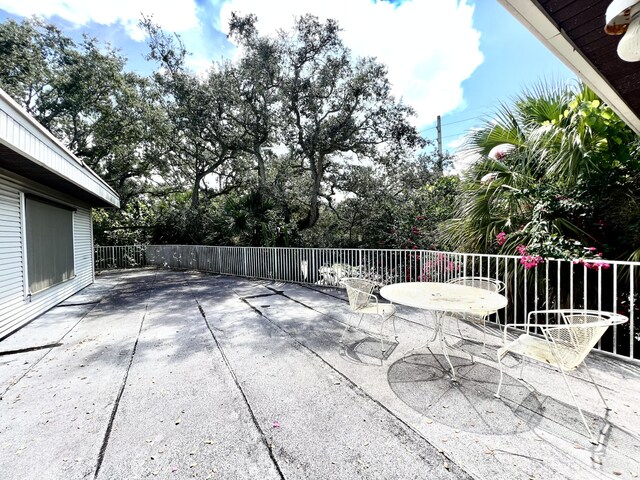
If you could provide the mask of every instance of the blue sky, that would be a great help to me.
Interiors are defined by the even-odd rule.
[[[453,152],[458,139],[477,124],[500,102],[506,102],[525,88],[547,78],[563,82],[575,78],[573,74],[495,0],[311,0],[182,0],[178,2],[160,2],[153,0],[113,0],[108,3],[83,0],[0,0],[0,22],[10,18],[19,20],[25,16],[38,15],[57,25],[77,40],[85,32],[121,50],[129,59],[129,68],[147,74],[154,67],[143,59],[147,49],[143,34],[136,26],[142,12],[153,17],[165,30],[179,33],[191,52],[190,65],[194,70],[204,70],[210,62],[233,58],[237,49],[226,40],[225,27],[231,11],[257,13],[259,20],[258,27],[263,34],[291,26],[294,16],[309,12],[324,18],[336,18],[344,29],[343,38],[354,54],[375,56],[388,65],[390,78],[395,87],[394,93],[417,110],[416,124],[427,138],[436,139],[435,116],[442,114],[444,148]]]

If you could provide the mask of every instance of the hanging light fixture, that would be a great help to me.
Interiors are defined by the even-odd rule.
[[[606,14],[606,18],[605,33],[612,35],[623,35],[618,45],[617,50],[619,57],[623,60],[629,62],[640,61],[640,0],[613,0],[607,9]]]

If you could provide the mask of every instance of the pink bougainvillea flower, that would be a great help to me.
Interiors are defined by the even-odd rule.
[[[496,237],[497,244],[498,243],[501,247],[506,241],[507,234],[503,231],[501,231]]]
[[[540,256],[523,256],[520,261],[523,266],[527,269],[535,268],[538,264],[543,263],[544,263],[544,259]]]
[[[521,244],[516,247],[516,251],[521,255],[523,255],[523,256],[527,254],[526,246],[522,244]]]
[[[597,262],[591,262],[593,263],[584,262],[585,267],[589,269],[597,270],[604,269],[608,269],[612,266],[610,264],[606,262],[599,261]]]

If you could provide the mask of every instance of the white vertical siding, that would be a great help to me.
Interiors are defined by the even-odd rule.
[[[0,182],[0,339],[5,331],[13,322],[11,312],[23,303],[23,263],[21,229],[20,200],[20,192]]]
[[[93,256],[92,233],[92,222],[91,211],[88,209],[78,208],[74,215],[74,254],[76,281],[81,282],[85,286],[93,281]]]
[[[22,247],[20,190],[6,180],[0,178],[0,339],[6,336],[76,292],[93,282],[92,247],[92,222],[90,209],[78,207],[74,215],[74,246],[75,278],[33,295],[30,302],[25,296],[24,281],[24,257]]]

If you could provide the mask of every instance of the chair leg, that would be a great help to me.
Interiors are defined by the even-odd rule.
[[[395,318],[396,320],[395,313],[392,317],[392,323],[394,335],[394,338],[397,342],[398,338],[398,337],[396,329]]]
[[[518,378],[519,380],[523,380],[523,373],[526,359],[524,358],[526,357],[521,357],[521,366]]]
[[[353,318],[353,314],[351,314],[348,319],[344,328],[341,336],[339,340],[339,343],[343,343],[343,340],[345,335],[347,331],[351,329],[352,325],[351,319]],[[364,315],[360,315],[360,320],[355,328],[359,328],[360,325],[362,321]]]
[[[460,320],[458,316],[456,314],[457,329],[461,340],[464,341],[464,338],[461,331],[460,326]],[[466,315],[465,313],[463,318],[465,319],[466,322]]]
[[[585,417],[582,410],[578,404],[577,400],[573,391],[571,388],[565,373],[564,370],[560,369],[561,372],[566,385],[570,393],[573,400],[575,406],[578,410],[584,425],[589,435],[592,444],[599,444],[595,440],[590,428],[589,427]]]
[[[611,410],[606,401],[598,385],[595,381],[587,365],[586,360],[583,360],[583,364],[588,374],[598,393],[607,411]]]
[[[384,347],[384,338],[383,333],[384,325],[386,321],[384,317],[383,315],[379,334],[381,344],[382,356],[384,358],[385,351],[386,351]]]
[[[499,311],[497,311],[495,312],[496,318],[496,323],[497,323],[500,334],[500,339],[504,338],[504,328],[502,324],[501,323],[500,318]]]
[[[500,395],[500,391],[502,386],[504,374],[502,362],[502,356],[504,355],[498,355],[497,357],[500,371],[500,375],[498,387],[496,393],[493,395],[497,398],[501,398]]]

